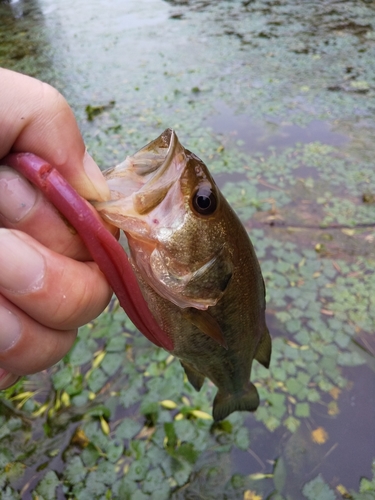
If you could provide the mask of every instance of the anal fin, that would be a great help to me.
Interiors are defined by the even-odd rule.
[[[271,353],[272,347],[271,338],[268,330],[266,326],[265,329],[257,348],[254,358],[266,368],[268,368],[270,363]]]
[[[256,387],[249,381],[247,385],[243,391],[237,394],[229,394],[219,390],[214,400],[213,407],[213,417],[216,422],[224,419],[234,411],[255,411],[259,405],[259,396]]]
[[[181,364],[191,385],[199,392],[204,382],[205,377],[195,370],[188,364],[184,362],[180,361]]]

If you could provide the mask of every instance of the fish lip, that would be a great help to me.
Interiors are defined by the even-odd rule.
[[[170,189],[180,178],[183,171],[186,167],[187,159],[185,151],[180,143],[176,134],[172,129],[166,129],[160,137],[164,139],[163,135],[169,134],[169,145],[162,163],[156,168],[151,171],[152,175],[144,184],[140,189],[132,194],[133,207],[138,214],[143,215],[147,214],[160,204],[167,195]],[[142,150],[138,153],[142,155]]]
[[[169,142],[168,147],[166,150],[165,156],[163,162],[155,168],[150,171],[145,174],[153,173],[155,174],[151,178],[145,185],[158,181],[160,177],[164,176],[165,171],[167,170],[175,154],[176,149],[180,144],[177,136],[173,129],[166,129],[159,138],[164,139],[164,135],[169,135]],[[136,154],[141,154],[142,150],[148,148],[146,146]]]

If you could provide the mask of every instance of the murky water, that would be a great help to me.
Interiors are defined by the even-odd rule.
[[[331,123],[319,120],[313,120],[305,126],[299,126],[281,119],[270,121],[265,120],[253,121],[250,114],[234,113],[230,106],[222,103],[216,104],[216,112],[206,120],[206,124],[211,127],[214,133],[222,137],[224,141],[240,141],[244,149],[251,154],[253,152],[258,152],[267,153],[269,146],[277,149],[295,146],[298,143],[307,143],[318,142],[325,144],[336,146],[341,146],[349,142],[349,137],[341,133],[335,131]]]
[[[43,0],[0,4],[0,64],[49,81],[63,93],[73,108],[91,153],[103,168],[115,164],[157,136],[166,127],[175,128],[183,144],[204,159],[249,230],[261,262],[268,292],[268,316],[275,342],[270,372],[253,367],[263,403],[255,415],[233,415],[226,424],[212,428],[188,411],[180,429],[178,409],[190,406],[208,412],[213,390],[208,384],[199,396],[182,383],[182,371],[140,340],[126,350],[134,370],[122,367],[123,347],[117,351],[123,319],[106,314],[94,325],[91,337],[84,332],[71,358],[52,371],[54,379],[33,377],[8,397],[43,386],[44,394],[22,405],[16,398],[5,413],[4,428],[20,416],[31,418],[45,400],[57,405],[63,393],[70,395],[52,424],[43,412],[33,420],[36,429],[30,442],[25,438],[28,430],[16,427],[14,441],[0,441],[1,498],[31,498],[32,490],[47,498],[167,498],[242,498],[248,500],[341,498],[344,492],[358,492],[361,478],[371,480],[375,446],[374,336],[373,279],[374,203],[363,203],[363,194],[375,194],[374,154],[375,62],[375,13],[372,2],[276,2],[127,0],[82,2]],[[77,362],[79,349],[95,354],[104,345],[113,364],[93,367],[89,358]],[[86,107],[104,106],[102,111],[90,122]],[[160,400],[174,400],[177,410],[160,409]],[[365,348],[362,356],[351,348],[353,338]],[[46,493],[45,471],[57,471],[48,478],[52,493]],[[17,464],[15,477],[9,474],[8,462]],[[62,384],[59,373],[70,373],[66,385]],[[117,431],[125,417],[129,427]],[[26,441],[28,452],[22,455],[19,450]],[[3,447],[14,449],[10,458]],[[81,471],[78,480],[71,468]],[[29,445],[43,443],[39,450]]]

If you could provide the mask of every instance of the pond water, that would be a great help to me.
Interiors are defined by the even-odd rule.
[[[248,230],[259,258],[267,288],[267,319],[273,339],[273,352],[270,370],[254,364],[252,378],[260,392],[261,405],[254,414],[236,413],[215,426],[210,418],[214,389],[207,381],[199,394],[184,379],[179,363],[141,338],[115,303],[94,322],[82,328],[72,352],[50,371],[24,379],[3,394],[0,419],[0,498],[87,498],[296,500],[375,499],[375,345],[374,270],[375,170],[374,114],[375,104],[375,11],[373,2],[325,0],[321,2],[292,1],[119,0],[86,2],[35,0],[0,3],[0,65],[43,79],[58,88],[72,106],[91,154],[104,169],[117,163],[159,135],[167,126],[175,129],[183,145],[203,159]]]
[[[232,109],[227,105],[223,103],[218,103],[215,108],[215,112],[207,119],[205,124],[213,130],[215,134],[223,137],[223,140],[231,140],[243,141],[242,148],[251,154],[254,151],[261,152],[266,154],[269,147],[280,149],[288,147],[292,147],[299,143],[311,143],[316,141],[325,144],[336,146],[341,146],[349,142],[349,138],[345,135],[334,131],[331,123],[320,120],[313,120],[305,126],[301,126],[288,122],[283,122],[282,118],[278,120],[274,119],[272,120],[253,121],[251,115],[247,114],[234,113]]]

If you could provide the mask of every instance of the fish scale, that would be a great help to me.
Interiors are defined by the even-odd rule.
[[[222,420],[235,411],[255,411],[259,404],[259,397],[256,387],[250,381],[253,358],[268,368],[271,355],[271,339],[265,322],[265,288],[259,264],[251,241],[243,225],[218,188],[204,163],[180,144],[174,131],[167,129],[162,135],[118,166],[105,173],[113,197],[112,201],[99,203],[95,206],[104,218],[124,230],[128,238],[132,264],[142,292],[154,317],[162,330],[173,342],[172,354],[179,358],[189,381],[199,391],[205,378],[209,378],[219,389],[213,403],[214,421]],[[121,186],[130,179],[134,183],[133,187],[127,183],[126,189]],[[142,207],[137,206],[142,193]]]

